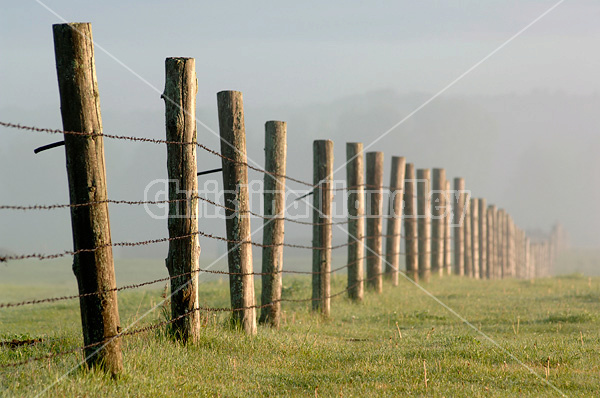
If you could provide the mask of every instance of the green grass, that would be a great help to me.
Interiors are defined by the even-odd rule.
[[[571,398],[598,395],[600,380],[600,278],[568,275],[532,281],[473,281],[453,277],[434,280],[424,287],[543,378],[538,378],[522,365],[411,284],[403,280],[396,288],[386,284],[382,295],[367,293],[363,303],[355,304],[342,297],[332,300],[332,317],[326,320],[311,312],[308,304],[284,303],[283,324],[279,331],[260,326],[257,337],[249,337],[229,328],[227,314],[204,314],[200,341],[193,345],[183,346],[164,337],[163,331],[151,332],[125,338],[123,342],[124,375],[115,381],[98,371],[74,370],[63,378],[63,374],[75,368],[82,355],[71,354],[0,371],[0,391],[6,396],[34,396],[53,384],[44,396],[312,396],[358,397],[371,396],[492,397],[499,396],[550,397],[561,395],[546,384],[546,367],[549,363],[548,381]],[[2,341],[17,338],[45,338],[48,342],[16,349],[0,348],[0,365],[82,345],[77,299],[60,303],[0,309],[0,337]],[[119,303],[122,326],[128,325],[161,300],[162,285],[154,285],[155,289],[120,292]],[[201,305],[228,306],[228,284],[226,279],[200,283]],[[41,287],[0,285],[3,302],[21,297],[42,297],[51,290],[51,285]],[[284,296],[294,298],[310,297],[310,278],[285,278]],[[159,309],[142,319],[137,327],[164,320]],[[332,293],[345,288],[344,275],[333,279]],[[424,382],[424,363],[427,369],[427,389]]]

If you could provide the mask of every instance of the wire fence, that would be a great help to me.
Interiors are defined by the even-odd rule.
[[[253,309],[259,309],[273,306],[276,302],[306,303],[323,299],[322,297],[316,298],[312,298],[296,299],[284,298],[264,304],[238,308],[220,307],[213,307],[199,306],[183,314],[173,318],[151,324],[147,326],[118,333],[114,336],[110,336],[101,341],[90,344],[48,354],[36,357],[28,358],[22,361],[0,364],[0,369],[6,369],[21,366],[33,362],[48,360],[78,352],[82,352],[88,349],[109,344],[112,340],[124,337],[136,335],[159,329],[174,323],[196,312],[218,313],[221,312],[236,312]],[[363,279],[353,285],[349,286],[344,289],[325,297],[325,299],[330,299],[342,296],[357,285],[374,279],[386,273],[379,273],[368,278]],[[149,282],[154,283],[182,276],[184,274]],[[40,339],[28,345],[31,345],[43,343],[48,341]],[[82,295],[77,296],[70,296],[63,298],[56,298],[59,300],[81,297]],[[131,285],[131,288],[143,286],[143,283],[138,285]],[[111,289],[106,291],[122,290],[126,287],[116,289]]]
[[[317,251],[338,249],[367,242],[372,239],[403,238],[408,242],[424,240],[428,243],[434,240],[442,241],[446,246],[442,250],[429,250],[413,253],[415,255],[427,255],[443,253],[451,256],[453,252],[446,245],[451,239],[443,234],[437,237],[394,234],[370,236],[350,237],[347,242],[323,247],[319,246],[288,243],[266,244],[248,240],[236,240],[201,231],[197,231],[186,235],[131,242],[108,242],[95,247],[70,250],[52,254],[32,253],[0,256],[0,262],[5,262],[29,259],[47,260],[87,253],[92,253],[108,247],[131,247],[156,244],[197,237],[201,237],[237,245],[246,244],[261,248],[284,247]],[[407,254],[396,247],[377,254],[366,255],[326,271],[308,271],[281,269],[270,272],[235,272],[205,269],[199,269],[149,281],[80,294],[25,300],[17,302],[0,303],[0,309],[4,309],[48,303],[52,303],[138,288],[202,273],[229,276],[273,276],[279,274],[293,274],[306,275],[333,274],[365,261],[386,256],[398,256]],[[367,278],[363,278],[335,293],[325,297],[297,298],[283,298],[259,305],[246,306],[239,308],[217,307],[199,307],[173,318],[136,329],[124,331],[95,343],[20,361],[0,365],[0,369],[12,368],[36,361],[42,361],[102,346],[113,339],[136,335],[165,327],[199,311],[210,313],[225,312],[233,312],[271,307],[277,303],[304,303],[334,298],[349,292],[360,284],[382,276],[386,272],[382,272]],[[247,215],[269,221],[279,220],[309,226],[329,226],[349,224],[353,220],[333,221],[331,217],[324,217],[326,221],[314,222],[282,216],[270,216],[247,210],[241,210],[224,205],[198,195],[192,195],[186,198],[150,201],[146,200],[134,201],[111,199],[74,204],[66,204],[0,205],[0,210],[31,211],[52,210],[111,204],[136,206],[145,205],[158,205],[198,200],[241,216]],[[224,156],[216,151],[196,142],[179,142],[149,138],[99,133],[86,133],[39,127],[0,121],[0,126],[14,129],[46,133],[95,137],[99,136],[111,139],[169,145],[193,145],[224,160],[276,178],[282,178],[308,187],[314,190],[322,186],[283,174],[273,173],[256,166]],[[326,187],[331,191],[349,191],[361,188],[367,188],[375,190],[388,190],[403,194],[402,188],[362,184],[354,186],[338,188]],[[29,341],[0,342],[1,346],[15,347],[41,344],[48,341],[43,339],[34,339]],[[377,215],[382,221],[396,217],[390,215]],[[369,218],[373,215],[363,215],[362,218]],[[310,192],[299,199],[308,196]],[[53,144],[47,147],[57,146]]]

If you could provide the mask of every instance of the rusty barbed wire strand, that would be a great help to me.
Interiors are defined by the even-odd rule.
[[[138,334],[153,330],[166,325],[177,322],[179,320],[184,318],[197,311],[216,312],[233,312],[256,308],[257,309],[273,305],[273,303],[269,303],[261,306],[252,306],[234,309],[225,307],[221,308],[202,307],[198,307],[175,318],[167,320],[144,327],[124,332],[119,333],[116,335],[105,338],[103,341],[92,343],[88,345],[78,347],[68,350],[54,353],[43,356],[31,358],[22,361],[5,364],[0,364],[0,369],[15,367],[23,365],[32,362],[50,359],[95,347],[109,342],[114,339]]]
[[[103,248],[110,247],[130,247],[153,244],[191,237],[196,235],[225,242],[239,244],[250,244],[254,246],[264,248],[281,246],[285,247],[316,250],[333,250],[348,246],[352,243],[345,243],[327,247],[317,247],[305,245],[283,243],[267,245],[251,241],[232,240],[227,238],[199,231],[198,232],[173,238],[164,238],[135,242],[120,242],[101,245],[97,247],[89,249],[80,249],[73,251],[65,251],[61,253],[49,254],[41,254],[37,253],[18,255],[0,256],[0,262],[20,260],[36,258],[42,260],[54,259],[69,256],[73,256],[81,253],[90,252],[94,252]]]
[[[124,140],[135,142],[141,142],[159,144],[184,145],[194,145],[214,155],[230,162],[245,166],[252,170],[275,177],[279,177],[291,181],[313,188],[317,188],[320,184],[314,184],[283,174],[276,173],[251,165],[246,162],[240,161],[227,157],[212,149],[204,145],[197,142],[184,142],[172,141],[142,137],[129,136],[100,133],[89,133],[70,131],[59,129],[45,128],[0,121],[0,126],[16,129],[54,134],[64,134],[94,137],[103,137],[111,139]],[[392,190],[390,186],[379,186],[362,184],[367,188],[374,188]],[[332,191],[341,190],[346,190],[349,188],[331,188]],[[401,187],[397,187],[396,191],[402,191]]]
[[[157,329],[163,326],[174,323],[190,315],[195,312],[201,311],[208,312],[231,312],[242,311],[250,309],[259,309],[269,307],[278,302],[293,302],[297,303],[317,301],[325,299],[329,299],[337,297],[345,293],[359,284],[370,280],[385,274],[383,271],[369,278],[361,280],[354,284],[338,292],[322,298],[288,299],[283,299],[275,300],[266,304],[236,308],[222,307],[198,307],[175,318],[156,323],[140,328],[129,331],[121,332],[116,335],[105,338],[103,341],[97,342],[67,350],[53,353],[42,356],[30,358],[22,361],[5,364],[0,364],[0,369],[4,369],[16,367],[29,363],[38,361],[47,360],[77,352],[86,350],[103,344],[107,344],[114,339],[135,335]]]
[[[196,196],[189,198],[155,201],[138,201],[116,200],[110,199],[99,201],[95,201],[79,204],[65,204],[43,205],[29,205],[25,206],[19,205],[0,205],[0,210],[18,210],[22,211],[37,210],[50,210],[68,208],[74,208],[83,207],[106,203],[111,204],[142,205],[156,205],[190,201],[194,199],[197,199],[223,209],[228,210],[233,212],[237,212],[237,210],[215,202],[200,196]],[[265,216],[255,212],[248,210],[240,214],[248,213],[258,218],[269,220],[281,220],[304,225],[341,225],[349,223],[349,220],[332,222],[326,222],[318,223],[301,221],[287,217]]]
[[[237,161],[233,159],[229,158],[206,146],[197,142],[184,142],[170,141],[159,139],[118,135],[101,133],[87,133],[54,129],[23,125],[14,123],[0,121],[0,126],[17,129],[54,134],[64,134],[84,136],[95,137],[103,137],[113,139],[126,140],[136,142],[140,142],[160,144],[187,145],[194,145],[210,153],[228,161],[245,166],[253,170],[276,177],[284,178],[287,180],[311,187],[315,186],[310,183],[285,175],[270,172],[266,170],[251,165],[246,162]]]

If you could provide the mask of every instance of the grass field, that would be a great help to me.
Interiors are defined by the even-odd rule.
[[[562,396],[549,383],[569,397],[588,397],[600,395],[600,278],[573,274],[532,281],[473,281],[453,277],[434,280],[424,287],[502,347],[504,351],[407,281],[402,280],[399,287],[386,286],[382,295],[367,293],[363,303],[356,305],[342,296],[332,300],[332,318],[325,320],[311,312],[307,304],[285,303],[283,325],[279,331],[260,326],[258,336],[249,337],[227,327],[227,314],[204,315],[201,340],[195,345],[183,346],[170,340],[159,330],[125,338],[123,342],[124,374],[119,380],[111,380],[100,373],[75,368],[82,357],[77,353],[0,370],[0,391],[7,396],[34,396],[43,392],[43,396],[320,396],[351,397],[378,396],[487,397],[506,396],[545,397]],[[82,344],[77,299],[58,303],[0,309],[0,340],[43,338],[45,342],[29,347],[0,348],[0,365],[70,349]],[[64,293],[66,287],[61,280],[41,277],[35,285],[15,273],[9,283],[0,282],[0,302]],[[123,328],[160,302],[163,285],[155,285],[150,289],[123,291],[118,297]],[[200,284],[201,305],[228,306],[228,284],[226,280],[211,280]],[[310,279],[302,277],[285,279],[284,297],[301,298],[310,296]],[[165,320],[161,307],[141,319],[135,327]],[[332,293],[345,288],[344,275],[333,279]],[[162,273],[162,264],[156,263],[156,274]],[[154,274],[139,276],[144,280],[152,279]],[[72,279],[67,289],[75,290]],[[134,263],[132,273],[139,272]]]

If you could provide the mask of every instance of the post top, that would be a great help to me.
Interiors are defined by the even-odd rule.
[[[53,24],[53,29],[56,29],[62,27],[70,27],[75,28],[79,26],[86,25],[90,25],[91,27],[91,22],[72,22],[68,23]]]

